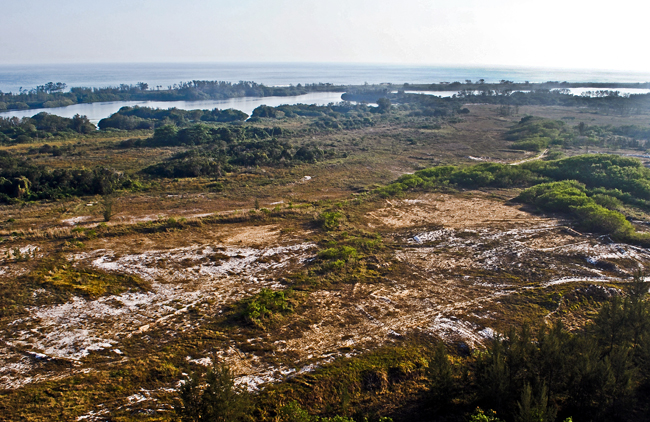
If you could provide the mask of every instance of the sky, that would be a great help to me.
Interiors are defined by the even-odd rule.
[[[623,70],[637,72],[650,72],[650,56],[647,52],[647,20],[650,15],[650,2],[623,0],[611,1],[553,0],[294,0],[63,0],[2,0],[2,34],[0,38],[0,56],[3,64],[175,62],[313,62],[532,67]]]

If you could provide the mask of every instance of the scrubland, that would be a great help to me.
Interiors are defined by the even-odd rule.
[[[125,175],[139,174],[137,187],[122,187],[106,195],[67,195],[50,199],[9,201],[1,206],[0,247],[0,420],[177,420],[179,386],[189,373],[204,374],[214,362],[226,363],[255,401],[252,418],[278,421],[280,408],[295,401],[312,415],[427,420],[465,420],[477,405],[496,409],[501,404],[484,402],[475,386],[482,352],[514,327],[554,327],[561,323],[567,333],[582,333],[611,298],[624,297],[634,281],[639,281],[650,258],[647,242],[648,204],[642,193],[624,188],[583,185],[570,195],[588,198],[565,209],[545,207],[543,203],[522,200],[530,186],[551,182],[539,163],[590,152],[606,152],[646,163],[645,143],[613,133],[614,127],[649,125],[648,115],[606,115],[575,108],[525,106],[515,115],[500,116],[496,105],[468,105],[469,113],[451,117],[415,117],[399,107],[375,120],[373,125],[332,129],[314,128],[314,117],[259,119],[250,126],[283,128],[281,138],[296,150],[305,145],[325,153],[310,160],[233,167],[198,177],[145,177],[138,172],[193,148],[186,145],[124,148],[119,144],[134,137],[127,133],[62,140],[57,145],[73,148],[68,156],[36,152],[42,144],[21,144],[1,148],[12,157],[30,157],[29,163],[55,169],[108,167]],[[460,179],[427,179],[419,171],[443,165],[466,169],[478,163],[513,163],[525,160],[532,176],[520,183],[464,182]],[[438,344],[444,344],[448,360],[460,370],[452,375],[467,394],[455,394],[451,404],[439,405],[432,380]],[[626,232],[584,226],[585,216],[574,210],[590,201],[624,218]],[[555,122],[535,136],[513,140],[511,135],[525,114]],[[552,397],[562,416],[581,417],[563,413],[565,397]],[[136,139],[149,139],[153,132],[139,131]],[[411,183],[419,173],[425,182]],[[509,408],[499,414],[510,420]]]

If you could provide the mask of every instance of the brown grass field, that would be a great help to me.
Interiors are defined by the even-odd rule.
[[[517,116],[499,117],[492,106],[473,105],[459,123],[440,122],[440,129],[420,129],[422,121],[399,115],[371,128],[300,135],[289,140],[297,146],[310,141],[346,154],[321,162],[290,167],[248,168],[222,177],[224,192],[210,191],[211,178],[149,180],[143,191],[122,193],[115,200],[115,216],[104,226],[100,196],[0,206],[0,286],[2,301],[0,320],[0,420],[48,421],[53,420],[173,421],[179,383],[191,371],[202,371],[214,361],[224,361],[234,369],[238,382],[259,394],[258,419],[272,421],[276,408],[296,399],[313,414],[385,415],[405,421],[416,398],[426,390],[423,375],[431,345],[440,339],[459,352],[481,348],[497,333],[525,323],[536,325],[558,321],[577,331],[600,308],[600,298],[584,291],[622,287],[650,258],[647,250],[571,229],[572,223],[560,215],[546,215],[512,202],[519,190],[445,191],[382,199],[371,192],[404,174],[439,164],[471,164],[479,161],[512,162],[533,157],[537,153],[512,150],[502,134],[525,114],[592,125],[648,124],[648,116],[613,116],[555,107],[522,107]],[[60,157],[32,154],[32,162],[56,167],[107,166],[130,173],[178,152],[178,148],[111,149],[126,136],[64,141],[76,144],[77,155]],[[287,291],[292,311],[255,324],[241,318],[241,308],[264,289]],[[344,245],[356,247],[360,255],[328,270],[319,267],[318,251]],[[318,227],[317,216],[324,211],[336,211],[345,216],[338,228],[327,232]],[[273,122],[285,128],[307,127],[309,118]],[[369,372],[379,374],[379,387],[366,383]],[[31,145],[7,147],[13,153],[26,154]],[[341,387],[350,392],[343,401]]]

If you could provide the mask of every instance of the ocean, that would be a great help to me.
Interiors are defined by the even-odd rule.
[[[485,79],[486,83],[504,80],[538,82],[554,81],[581,82],[650,82],[650,72],[642,73],[596,70],[581,70],[493,67],[462,67],[370,64],[260,63],[153,63],[114,64],[58,64],[36,65],[0,65],[0,91],[17,93],[21,89],[31,89],[49,82],[64,82],[69,87],[103,87],[146,82],[152,88],[159,86],[166,88],[182,81],[200,80],[241,81],[252,81],[271,86],[312,83],[352,84],[405,83],[423,83],[446,82]]]

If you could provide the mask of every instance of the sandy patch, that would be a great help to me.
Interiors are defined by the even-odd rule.
[[[278,242],[280,235],[280,229],[274,225],[269,225],[265,226],[248,226],[239,228],[234,230],[222,237],[222,242],[226,244],[235,244],[256,245],[269,244]]]
[[[184,330],[198,328],[186,321],[185,315],[191,307],[200,307],[203,312],[215,315],[226,304],[257,292],[264,287],[278,289],[284,288],[276,280],[289,266],[299,266],[312,256],[315,245],[307,243],[269,248],[236,247],[203,245],[167,250],[153,250],[137,254],[118,255],[112,250],[98,250],[69,256],[73,261],[105,270],[138,275],[153,282],[150,292],[130,292],[92,300],[76,297],[64,304],[30,308],[28,316],[13,322],[3,334],[3,338],[8,344],[43,355],[47,359],[53,358],[80,361],[93,351],[116,350],[123,338],[148,331],[155,327],[164,327],[170,330]],[[29,371],[15,372],[1,375],[0,386],[8,388],[31,380]],[[0,366],[8,364],[0,356]]]
[[[377,224],[396,229],[410,227],[437,226],[457,229],[464,228],[512,225],[534,225],[545,219],[533,216],[512,206],[504,205],[503,203],[487,199],[479,194],[472,198],[459,197],[446,194],[426,194],[418,197],[418,202],[414,204],[412,200],[387,200],[387,207],[366,214],[372,226]]]

